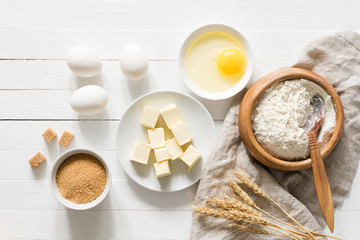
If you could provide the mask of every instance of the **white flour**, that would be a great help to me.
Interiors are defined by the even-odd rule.
[[[334,106],[330,96],[318,85],[310,81],[302,79],[284,81],[272,86],[264,92],[256,102],[252,115],[252,125],[255,136],[260,145],[268,152],[272,155],[279,158],[287,160],[298,159],[306,159],[309,155],[308,137],[301,127],[304,125],[313,109],[310,103],[312,98],[316,93],[320,95],[324,102],[324,119],[318,136],[318,140],[320,149],[324,147],[329,140],[335,128],[336,122],[336,115]]]

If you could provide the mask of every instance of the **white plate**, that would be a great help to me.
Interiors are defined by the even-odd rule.
[[[204,106],[194,98],[179,92],[171,91],[157,91],[145,95],[137,99],[128,107],[120,121],[117,138],[117,155],[124,169],[133,180],[144,187],[155,191],[170,192],[184,189],[196,183],[200,178],[214,141],[216,136],[216,131],[214,123],[211,116]],[[192,144],[200,151],[202,157],[191,170],[188,174],[187,167],[181,160],[170,161],[171,167],[172,175],[159,179],[155,177],[153,166],[154,161],[152,152],[149,163],[145,165],[140,164],[130,161],[129,158],[134,142],[137,140],[148,142],[147,135],[147,129],[140,125],[143,108],[147,105],[161,109],[172,103],[175,104],[179,109],[184,119],[188,126],[193,138]]]

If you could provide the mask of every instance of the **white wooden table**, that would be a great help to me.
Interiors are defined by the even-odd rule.
[[[187,191],[196,192],[196,186],[176,193],[158,193],[142,188],[128,178],[117,160],[115,149],[116,132],[118,121],[126,107],[136,98],[152,90],[171,89],[189,93],[178,74],[177,57],[182,42],[191,31],[200,26],[211,23],[229,24],[244,33],[253,48],[256,59],[253,81],[266,73],[294,63],[298,53],[305,44],[315,38],[342,29],[360,30],[360,2],[349,0],[334,1],[318,0],[287,1],[283,0],[262,1],[246,0],[217,1],[121,0],[91,0],[87,1],[55,0],[1,0],[0,5],[0,173],[0,239],[188,239],[191,221],[191,202],[187,195]],[[65,209],[51,194],[48,180],[51,167],[58,154],[66,150],[55,143],[46,144],[41,135],[50,126],[60,134],[65,130],[73,131],[76,136],[70,147],[82,146],[96,150],[110,161],[113,174],[113,185],[109,195],[104,202],[93,210],[79,212]],[[66,53],[71,47],[85,44],[101,51],[104,65],[101,76],[89,80],[77,79],[66,66]],[[358,174],[352,188],[344,203],[335,213],[335,234],[346,239],[360,239],[360,174]],[[106,112],[94,117],[79,117],[69,106],[68,101],[74,90],[88,84],[99,84],[109,92],[109,103]],[[150,60],[149,74],[145,82],[135,83],[127,81],[121,73],[117,59],[119,49],[127,42],[136,42],[145,49]],[[201,100],[211,113],[219,132],[230,100],[216,102]],[[26,161],[38,151],[42,151],[49,160],[39,168],[33,171]]]

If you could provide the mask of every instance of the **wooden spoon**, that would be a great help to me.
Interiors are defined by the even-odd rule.
[[[317,138],[318,132],[321,126],[323,120],[324,112],[324,106],[323,101],[320,96],[316,94],[313,96],[312,101],[313,110],[304,126],[302,127],[307,135],[309,140],[309,146],[313,172],[315,185],[317,193],[318,200],[324,218],[331,232],[335,231],[334,230],[334,211],[332,197],[327,175],[325,169],[321,156],[318,144]]]

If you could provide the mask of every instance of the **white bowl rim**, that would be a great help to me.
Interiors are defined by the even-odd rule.
[[[253,71],[254,63],[254,57],[250,46],[247,40],[244,35],[237,30],[229,26],[221,24],[209,24],[196,29],[186,38],[181,47],[179,55],[178,60],[179,71],[182,78],[185,83],[190,90],[197,95],[203,98],[213,100],[220,100],[229,98],[242,91],[250,80]],[[205,33],[212,31],[220,31],[225,32],[231,35],[241,42],[243,46],[246,53],[247,59],[247,67],[244,75],[235,86],[225,91],[219,92],[210,92],[206,91],[195,85],[188,75],[186,70],[185,61],[186,54],[187,50],[190,45],[196,38]]]
[[[112,177],[111,172],[106,162],[99,154],[92,150],[85,148],[75,148],[66,151],[59,156],[54,163],[51,171],[50,180],[50,188],[52,192],[56,199],[66,207],[75,210],[87,210],[93,208],[99,204],[105,199],[109,192],[112,182]],[[58,190],[56,182],[56,177],[57,171],[62,162],[70,156],[79,153],[85,153],[93,156],[97,158],[103,165],[106,171],[107,175],[107,182],[104,190],[98,198],[91,202],[84,204],[77,204],[70,201],[62,197],[62,196]]]

